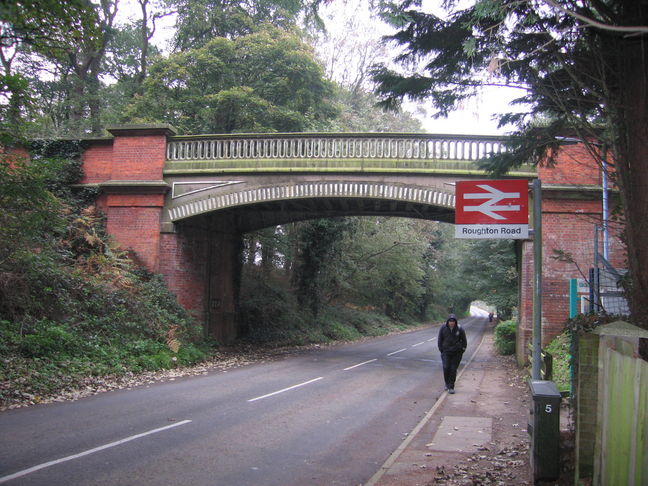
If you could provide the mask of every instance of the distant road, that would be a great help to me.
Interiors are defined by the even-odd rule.
[[[111,485],[272,486],[359,485],[369,479],[443,393],[443,380],[436,340],[438,325],[422,330],[309,352],[278,360],[133,389],[109,392],[72,402],[42,405],[0,413],[0,483],[11,485]],[[469,346],[463,363],[472,355],[480,341],[488,319],[481,316],[459,321],[466,329]],[[457,383],[457,394],[461,393],[461,382]]]

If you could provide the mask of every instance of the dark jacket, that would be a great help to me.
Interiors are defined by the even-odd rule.
[[[441,353],[455,354],[456,353],[463,353],[467,346],[467,341],[464,329],[457,323],[452,330],[448,324],[448,320],[447,323],[440,328],[438,336],[438,347]]]

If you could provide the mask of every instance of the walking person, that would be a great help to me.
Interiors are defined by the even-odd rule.
[[[450,394],[454,394],[455,385],[457,370],[467,346],[467,341],[464,329],[459,325],[455,314],[450,314],[445,324],[440,328],[437,341],[442,360],[445,384],[445,388]]]

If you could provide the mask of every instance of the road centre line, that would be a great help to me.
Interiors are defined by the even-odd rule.
[[[68,456],[55,460],[40,464],[24,470],[6,476],[0,477],[0,484],[26,475],[39,470],[55,465],[85,456],[97,452],[123,444],[130,441],[186,424],[192,422],[191,420],[184,420],[179,422],[138,434],[88,450],[84,451],[80,453]]]
[[[421,345],[426,343],[424,342],[421,342],[417,343],[413,345],[412,346],[412,347],[416,347]]]
[[[407,350],[407,348],[402,348],[402,349],[392,352],[388,354],[387,355],[387,356],[391,356],[393,355]]]
[[[429,342],[433,341],[437,339],[436,337],[426,340]]]
[[[352,366],[345,368],[344,367],[344,371],[347,371],[358,367],[378,360],[375,358]]]
[[[311,383],[321,380],[324,377],[319,377],[314,379],[282,389],[268,394],[251,399],[247,400],[248,402],[252,402],[273,396],[293,389],[310,384]]]

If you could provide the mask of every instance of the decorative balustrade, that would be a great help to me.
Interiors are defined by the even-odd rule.
[[[167,145],[167,161],[247,160],[312,159],[343,159],[438,160],[474,161],[489,155],[506,151],[505,138],[494,136],[484,136],[405,134],[344,134],[298,133],[292,134],[238,134],[199,136],[171,137]]]

